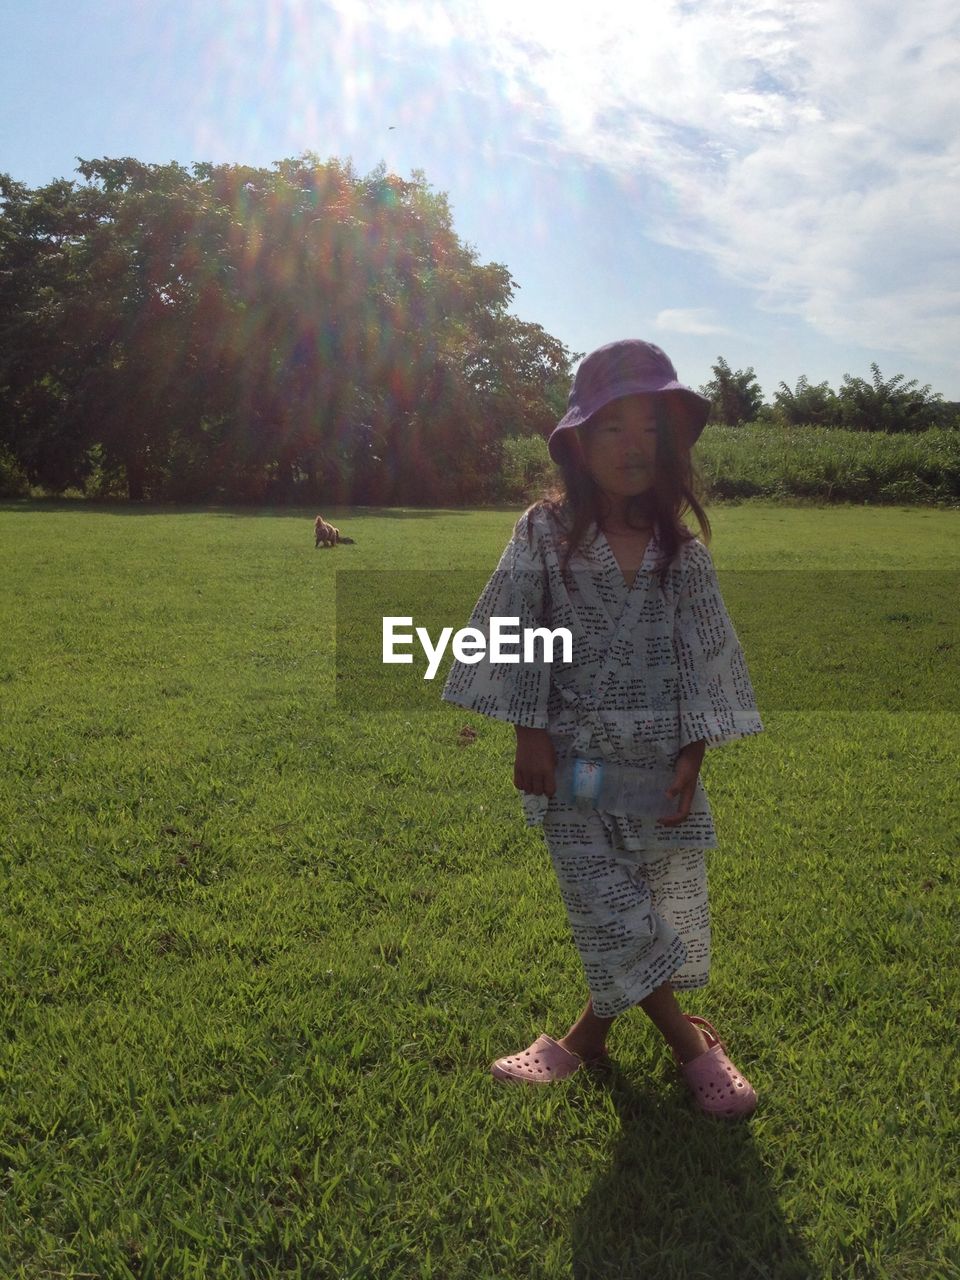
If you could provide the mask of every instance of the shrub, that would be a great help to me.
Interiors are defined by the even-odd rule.
[[[500,497],[502,501],[512,503],[524,503],[531,500],[552,483],[555,473],[546,442],[540,435],[506,437],[501,443],[500,484]]]
[[[27,477],[17,464],[15,460],[7,451],[0,447],[0,498],[22,497],[28,495],[30,489]]]

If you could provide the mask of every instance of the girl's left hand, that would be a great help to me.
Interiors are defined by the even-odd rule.
[[[678,798],[678,806],[674,814],[657,818],[657,824],[668,826],[677,825],[688,817],[692,803],[700,770],[706,749],[706,743],[702,740],[685,745],[679,753],[675,764],[673,781],[665,794],[669,799]]]

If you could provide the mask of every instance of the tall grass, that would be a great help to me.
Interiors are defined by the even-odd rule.
[[[766,498],[779,500],[797,498],[839,503],[960,505],[960,430],[945,428],[910,434],[868,433],[821,427],[744,424],[734,426],[710,424],[696,446],[695,457],[712,499]],[[500,492],[504,500],[520,502],[538,495],[555,477],[545,442],[536,436],[505,440]]]
[[[811,426],[775,426],[747,424],[738,426],[708,425],[695,452],[713,498],[765,497],[770,498],[800,497],[845,502],[888,503],[939,503],[960,507],[960,429],[934,429],[914,434],[867,433]]]

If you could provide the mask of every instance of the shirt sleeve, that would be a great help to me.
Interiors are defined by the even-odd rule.
[[[547,610],[546,571],[539,544],[540,531],[534,525],[532,542],[528,539],[529,515],[525,514],[518,522],[513,535],[474,609],[469,624],[484,635],[486,645],[482,659],[471,664],[455,659],[441,695],[444,700],[469,710],[519,725],[546,729],[548,723],[547,708],[550,683],[549,665],[542,660],[543,645],[535,645],[536,661],[523,662],[523,634],[526,629],[545,625]],[[519,662],[491,662],[490,657],[490,622],[493,617],[518,619],[519,644],[504,651],[518,656]],[[518,629],[511,625],[511,633]]]
[[[674,647],[678,674],[680,747],[701,739],[712,746],[761,732],[763,728],[743,652],[723,602],[712,558],[703,543],[695,542],[686,569],[678,602],[674,628]]]

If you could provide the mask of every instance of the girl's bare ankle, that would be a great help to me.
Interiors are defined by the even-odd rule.
[[[709,1047],[706,1037],[697,1027],[690,1026],[688,1030],[692,1033],[689,1039],[685,1037],[683,1045],[675,1047],[683,1065],[706,1052]]]
[[[585,1061],[598,1057],[605,1052],[605,1041],[586,1041],[568,1035],[557,1041],[559,1044],[570,1052],[575,1053]]]

